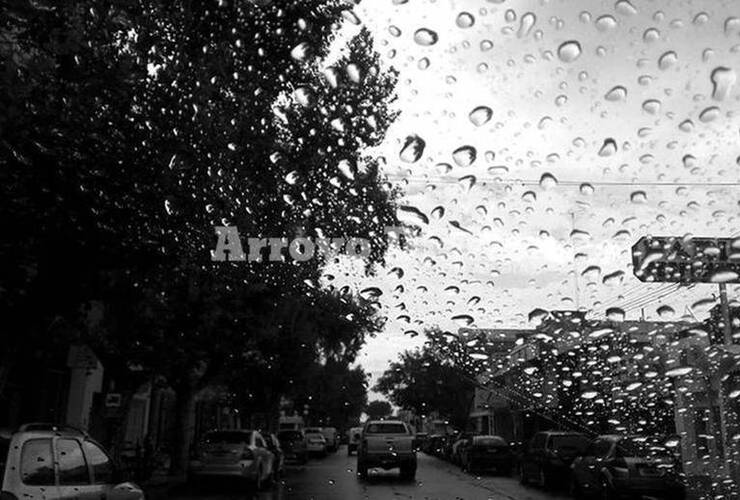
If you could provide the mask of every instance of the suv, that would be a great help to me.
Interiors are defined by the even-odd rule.
[[[521,460],[520,469],[520,480],[523,485],[532,482],[537,482],[540,486],[548,488],[559,482],[568,478],[570,473],[570,467],[576,457],[582,454],[588,446],[590,441],[583,433],[548,431],[535,434],[525,450]]]
[[[26,424],[15,432],[0,432],[0,498],[11,500],[29,498],[59,499],[64,498],[103,498],[111,500],[144,500],[144,492],[134,483],[120,481],[120,475],[112,460],[104,449],[84,432],[70,427],[47,424]]]
[[[632,497],[651,496],[676,500],[685,498],[685,489],[682,479],[680,464],[671,451],[655,438],[635,436],[621,436],[607,435],[596,438],[583,455],[574,461],[571,488],[574,497],[578,499],[597,494],[602,498],[610,499],[628,495]]]
[[[278,432],[278,438],[286,460],[292,460],[296,461],[300,464],[305,464],[308,459],[307,443],[305,434],[300,430],[282,430]]]
[[[357,468],[360,478],[366,478],[368,474],[368,469],[372,467],[380,467],[386,470],[399,467],[402,478],[411,480],[416,476],[417,460],[413,432],[403,421],[379,420],[381,421],[368,421],[364,427],[358,452]]]

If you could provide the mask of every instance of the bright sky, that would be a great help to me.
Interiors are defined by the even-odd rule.
[[[733,0],[616,1],[584,0],[365,0],[354,11],[374,34],[385,63],[400,71],[397,106],[402,113],[381,150],[389,179],[406,191],[401,204],[418,209],[430,222],[407,217],[422,227],[408,251],[392,250],[386,268],[375,277],[362,277],[361,267],[348,262],[331,273],[360,290],[373,286],[384,291],[379,300],[388,321],[386,330],[366,346],[360,361],[376,378],[400,350],[419,344],[421,338],[403,333],[435,325],[454,330],[461,326],[488,328],[528,327],[527,313],[533,309],[590,309],[597,318],[610,305],[639,305],[636,299],[652,291],[673,289],[664,284],[642,284],[632,275],[630,246],[643,235],[729,236],[740,233],[740,88],[740,6]],[[714,302],[698,302],[715,294],[715,285],[700,285],[690,290],[681,289],[644,306],[647,319],[679,319],[693,303],[693,311],[701,320]],[[418,161],[410,163],[400,157],[407,136],[421,136],[427,145]],[[628,319],[640,318],[640,308],[625,307]],[[467,166],[465,151],[476,150],[476,161]],[[672,307],[676,314],[656,312],[663,303]],[[435,37],[419,29],[433,30],[439,39],[432,45],[422,45]],[[740,286],[730,286],[730,298],[738,298]],[[610,138],[616,150],[603,145]]]

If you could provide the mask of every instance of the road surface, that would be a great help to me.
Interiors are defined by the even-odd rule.
[[[314,459],[304,466],[288,466],[282,479],[274,487],[254,495],[242,492],[232,486],[211,485],[199,492],[188,491],[186,487],[174,489],[167,497],[182,500],[210,500],[243,499],[276,500],[385,500],[393,499],[446,500],[527,500],[566,499],[570,497],[562,493],[554,494],[531,487],[522,487],[515,477],[501,477],[494,474],[473,475],[462,472],[457,466],[419,452],[416,481],[400,480],[397,470],[385,471],[372,469],[367,480],[360,480],[356,474],[356,456],[347,457],[346,447],[342,447],[338,452],[323,459]]]

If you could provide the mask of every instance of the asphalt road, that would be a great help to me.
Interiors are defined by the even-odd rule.
[[[342,447],[338,452],[321,459],[314,459],[304,466],[288,466],[284,476],[276,485],[266,491],[250,494],[228,485],[210,485],[207,490],[197,492],[189,491],[184,487],[171,491],[168,497],[183,500],[215,500],[238,499],[281,500],[371,500],[408,499],[431,500],[517,500],[562,499],[570,498],[563,493],[553,494],[531,487],[522,487],[515,477],[501,477],[494,474],[473,475],[462,472],[458,467],[422,453],[418,454],[418,467],[415,481],[400,480],[397,471],[371,470],[368,480],[360,480],[356,474],[356,456],[347,457],[346,447]]]

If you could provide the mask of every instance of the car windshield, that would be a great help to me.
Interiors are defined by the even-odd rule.
[[[408,434],[407,430],[404,424],[400,423],[375,423],[368,425],[365,431],[368,434]]]
[[[665,458],[672,457],[672,453],[658,439],[644,438],[627,438],[619,440],[617,447],[617,455],[621,457],[654,458]]]
[[[303,434],[299,431],[281,431],[278,435],[278,439],[286,441],[294,441],[303,439]]]
[[[586,450],[590,442],[587,437],[578,435],[555,435],[551,437],[551,448],[555,450],[582,452]]]
[[[477,436],[473,438],[473,443],[476,445],[484,446],[501,447],[508,446],[506,442],[503,438],[495,436]]]
[[[248,444],[251,439],[251,432],[218,431],[209,433],[204,436],[204,442],[207,444]]]

